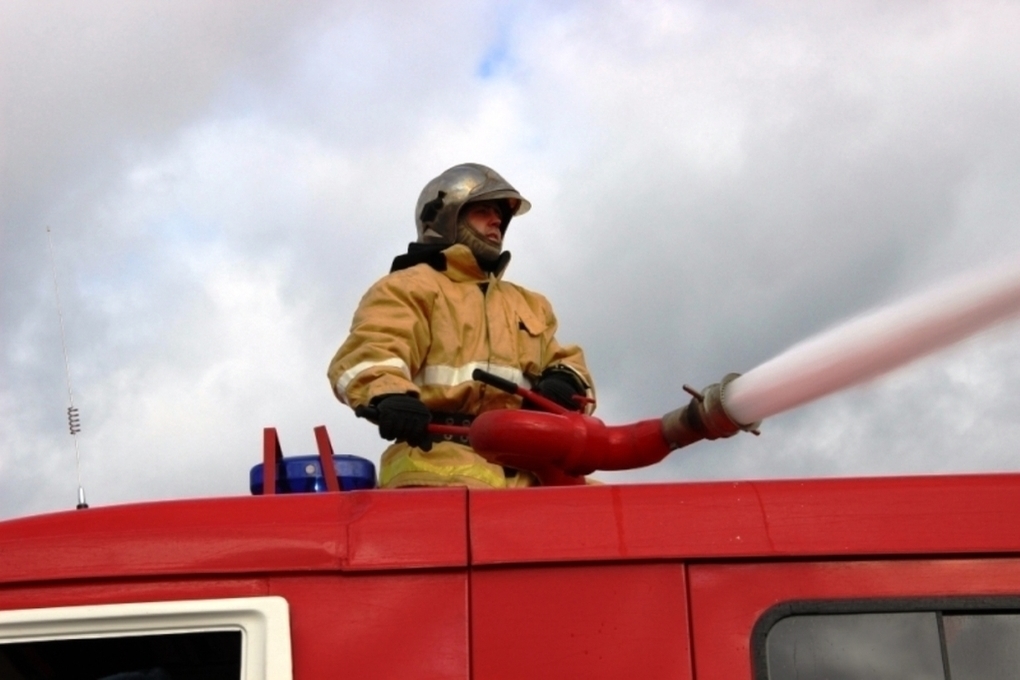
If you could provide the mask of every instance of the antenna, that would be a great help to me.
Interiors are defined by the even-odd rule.
[[[55,258],[50,226],[46,227],[57,310],[60,327],[61,340],[63,352],[68,393],[69,405],[67,410],[69,429],[74,440],[77,478],[78,487],[76,508],[80,510],[89,508],[85,498],[85,493],[81,481],[81,474],[80,455],[77,436],[81,429],[79,411],[74,405],[65,335],[56,272]]]

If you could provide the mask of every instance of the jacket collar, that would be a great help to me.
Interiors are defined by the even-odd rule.
[[[446,268],[442,271],[447,277],[456,282],[487,282],[492,277],[500,280],[510,261],[510,252],[504,251],[497,260],[496,265],[491,273],[482,269],[471,251],[465,244],[455,244],[442,251],[446,261]]]
[[[397,256],[393,261],[390,273],[425,263],[437,271],[446,273],[451,280],[483,282],[488,280],[490,273],[480,267],[470,249],[463,245],[428,244],[410,243],[406,254]],[[511,258],[510,251],[503,251],[493,267],[493,276],[500,280]],[[456,271],[455,275],[448,272],[451,268]]]
[[[398,271],[424,263],[433,269],[443,272],[454,281],[470,281],[481,282],[489,280],[490,272],[481,268],[468,247],[461,244],[450,246],[435,244],[408,244],[407,253],[394,258],[390,272]],[[496,262],[492,275],[499,279],[510,263],[510,251],[504,251]]]

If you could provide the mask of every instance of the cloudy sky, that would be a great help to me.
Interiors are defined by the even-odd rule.
[[[313,426],[327,424],[337,450],[377,459],[383,441],[333,399],[324,373],[361,295],[414,236],[413,206],[423,184],[451,164],[474,160],[498,169],[535,205],[509,232],[510,279],[548,295],[560,319],[560,340],[583,344],[598,385],[600,417],[612,425],[657,416],[686,402],[681,384],[705,385],[732,371],[747,371],[798,341],[855,315],[1020,250],[1020,5],[1011,2],[628,2],[559,0],[406,2],[305,0],[128,2],[7,0],[0,13],[0,518],[73,507],[76,489],[74,444],[66,429],[67,389],[45,230],[52,228],[75,402],[81,411],[81,478],[93,506],[147,499],[247,493],[247,470],[261,458],[262,427],[277,426],[286,455],[314,452]],[[612,482],[1018,470],[1020,466],[1020,325],[1013,322],[880,379],[765,421],[763,435],[695,445],[646,470],[601,475]]]

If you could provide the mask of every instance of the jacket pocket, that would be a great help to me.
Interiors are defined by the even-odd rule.
[[[525,375],[532,379],[536,378],[542,372],[544,355],[544,337],[547,327],[546,323],[535,315],[518,311],[516,315],[517,325],[517,353],[521,368]]]

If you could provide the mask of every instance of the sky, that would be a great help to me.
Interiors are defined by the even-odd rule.
[[[385,442],[334,399],[324,374],[361,296],[415,236],[413,206],[425,182],[457,162],[484,162],[505,176],[534,206],[510,228],[508,279],[547,295],[557,312],[560,342],[583,345],[599,396],[597,415],[611,425],[656,417],[688,402],[681,385],[705,386],[732,371],[745,372],[817,332],[1020,250],[1020,4],[980,0],[928,2],[442,1],[219,0],[142,3],[9,0],[0,5],[0,518],[73,508],[76,498],[75,446],[65,424],[68,393],[46,229],[51,229],[74,402],[81,412],[80,477],[91,506],[160,499],[247,494],[249,468],[260,461],[263,427],[277,427],[285,456],[315,453],[313,427],[327,425],[336,451],[377,459]],[[1020,471],[1020,324],[1012,321],[873,381],[765,420],[761,435],[698,443],[647,469],[595,475],[607,483]]]

